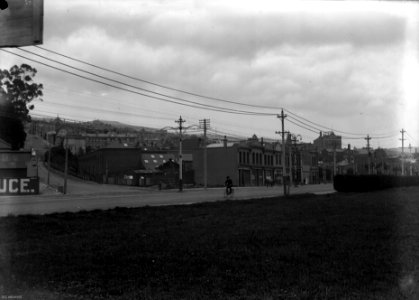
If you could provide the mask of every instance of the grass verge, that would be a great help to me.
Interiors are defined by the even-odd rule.
[[[26,299],[381,299],[416,299],[419,271],[419,188],[399,188],[375,193],[313,196],[207,203],[184,206],[150,207],[132,209],[118,208],[112,210],[56,214],[41,216],[11,216],[0,219],[0,295],[21,295]]]

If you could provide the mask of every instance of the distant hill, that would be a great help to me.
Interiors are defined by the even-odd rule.
[[[113,127],[121,129],[128,128],[129,128],[136,131],[141,131],[143,130],[151,132],[156,132],[161,130],[159,129],[148,127],[133,125],[126,124],[118,121],[100,120],[93,120],[95,121],[88,122],[86,123],[91,123],[94,125],[100,125],[100,123],[107,125],[111,125]]]
[[[162,129],[143,126],[126,124],[122,122],[110,120],[100,120],[100,119],[89,121],[81,121],[65,119],[60,119],[64,121],[70,126],[69,124],[73,124],[75,129],[80,130],[81,127],[82,129],[89,133],[96,132],[110,132],[114,131],[123,132],[129,132],[133,133],[140,132],[144,131],[152,134],[156,133],[160,137]],[[211,141],[222,141],[224,138],[224,134],[219,133],[208,133],[207,138]],[[40,117],[33,117],[32,119],[35,121],[41,121],[52,122],[57,120],[57,118]],[[246,140],[250,137],[227,136],[227,141],[235,141]],[[166,132],[167,136],[172,138],[176,138],[178,134],[171,130],[162,130]],[[184,133],[188,136],[196,135],[201,136],[203,133],[203,131],[196,133],[191,134],[187,131]],[[265,139],[265,142],[273,142],[269,139]]]

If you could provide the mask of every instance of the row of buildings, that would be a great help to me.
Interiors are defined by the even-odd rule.
[[[247,140],[235,142],[225,139],[204,143],[200,137],[190,137],[183,141],[182,162],[183,183],[197,185],[219,186],[223,184],[226,176],[230,176],[237,186],[256,186],[271,183],[282,184],[284,170],[286,179],[295,184],[312,184],[332,181],[335,174],[384,174],[401,175],[403,171],[406,176],[418,174],[417,152],[407,155],[402,159],[400,153],[381,149],[351,149],[350,145],[342,148],[342,137],[331,132],[320,132],[319,136],[311,143],[298,143],[294,136],[288,135],[285,142],[285,160],[283,166],[281,142],[265,141],[255,135]],[[85,179],[103,183],[147,186],[157,184],[176,186],[179,176],[179,142],[164,144],[168,136],[159,131],[123,132],[113,131],[87,132],[77,124],[67,125],[57,118],[53,121],[40,121],[32,122],[29,132],[41,136],[53,145],[66,144],[69,149],[78,159],[77,176]]]
[[[40,136],[47,140],[53,145],[59,145],[65,142],[68,146],[69,150],[75,155],[79,155],[99,149],[103,148],[120,147],[120,145],[125,145],[132,148],[170,148],[171,144],[167,137],[167,131],[161,130],[144,129],[139,131],[129,130],[116,130],[113,128],[98,130],[91,125],[85,125],[79,122],[65,120],[57,118],[53,120],[32,120],[27,129],[28,133]]]
[[[233,179],[234,184],[240,186],[255,186],[273,183],[282,184],[284,169],[286,177],[294,184],[313,184],[332,181],[335,174],[383,174],[402,175],[402,165],[400,155],[389,152],[383,149],[370,150],[364,149],[351,149],[350,145],[342,149],[342,138],[331,132],[323,133],[312,143],[297,143],[289,134],[285,146],[285,168],[282,163],[282,145],[278,142],[266,142],[255,135],[245,141],[233,142],[229,141],[225,138],[217,143],[204,144],[201,138],[191,138],[182,142],[182,159],[183,183],[201,186],[206,182],[208,186],[222,186],[227,175]],[[109,147],[101,148],[79,157],[78,164],[78,175],[85,179],[105,183],[136,185],[144,186],[158,184],[172,186],[176,185],[179,177],[179,149],[161,150],[134,148],[123,145],[119,147]],[[414,154],[404,158],[404,165],[405,175],[417,175],[419,170],[418,164],[413,158]]]

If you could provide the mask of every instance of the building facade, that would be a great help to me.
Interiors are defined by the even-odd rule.
[[[266,142],[254,136],[250,139],[242,142],[226,142],[208,145],[206,150],[207,168],[207,186],[223,186],[227,175],[229,176],[237,186],[261,186],[271,184],[282,184],[283,179],[282,154],[282,148],[280,143],[276,142]],[[293,145],[288,141],[285,148],[285,164],[286,176],[289,176],[292,183],[297,184],[305,184],[314,183],[318,178],[317,154],[311,151],[310,147],[299,145]],[[199,185],[204,185],[204,168],[205,150],[202,148],[195,150],[193,165],[195,172],[195,182]]]
[[[333,131],[329,132],[320,132],[320,134],[318,138],[313,141],[313,145],[320,151],[324,150],[341,149],[342,147],[342,137],[337,135],[335,135]]]

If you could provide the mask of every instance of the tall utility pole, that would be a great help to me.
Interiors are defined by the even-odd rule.
[[[296,174],[292,171],[294,171],[294,166],[292,156],[292,138],[290,133],[289,136],[290,144],[288,148],[289,148],[289,176],[290,182],[289,180],[290,188],[294,183],[294,177],[292,177]],[[288,141],[288,138],[287,139]]]
[[[336,146],[337,148],[336,143],[336,141],[334,141],[333,146],[333,169],[332,178],[332,182],[334,182],[334,179],[336,175]]]
[[[406,174],[405,173],[404,167],[405,169],[404,162],[404,142],[405,138],[404,137],[404,133],[406,132],[403,128],[400,132],[402,133],[402,137],[401,142],[402,140],[402,155],[401,159],[402,167],[402,175]]]
[[[48,165],[47,182],[48,187],[50,184],[50,178],[51,162],[51,152],[52,148],[51,143],[49,139],[49,135],[47,132],[47,138],[49,146],[48,157]]]
[[[63,194],[66,194],[67,192],[67,186],[68,168],[68,139],[67,134],[66,132],[65,143],[65,160],[64,177]]]
[[[290,153],[290,161],[292,165],[292,168],[290,168],[291,172],[291,186],[294,182],[296,186],[297,185],[296,181],[297,181],[297,159],[297,146],[296,148],[297,142],[297,136],[293,135],[291,135],[292,148],[294,151],[294,159],[292,160],[291,150]]]
[[[413,168],[412,164],[410,164],[409,173],[410,176],[414,175],[413,174]],[[410,142],[409,144],[409,148],[410,158],[412,153],[411,150],[412,148]]]
[[[199,121],[200,122],[200,126],[202,126],[204,130],[204,160],[203,158],[204,164],[204,187],[206,190],[207,186],[207,128],[209,128],[210,124],[210,120],[208,119],[204,119]]]
[[[281,157],[282,169],[282,173],[283,191],[285,197],[286,195],[287,197],[288,193],[286,185],[287,185],[286,179],[286,175],[285,156],[285,136],[284,121],[287,116],[287,115],[284,114],[283,109],[281,111],[281,115],[277,115],[277,117],[281,119],[282,131],[276,132],[277,134],[281,134],[282,136],[282,153]]]
[[[179,166],[179,191],[182,192],[183,190],[183,173],[182,175],[183,170],[183,166],[182,149],[182,132],[183,126],[182,126],[185,121],[186,120],[183,120],[181,116],[180,116],[179,120],[174,121],[179,124]]]
[[[368,134],[367,137],[364,139],[367,140],[367,144],[368,158],[368,173],[370,176],[371,172],[371,159],[370,154],[371,156],[370,151],[370,140],[372,139]]]

